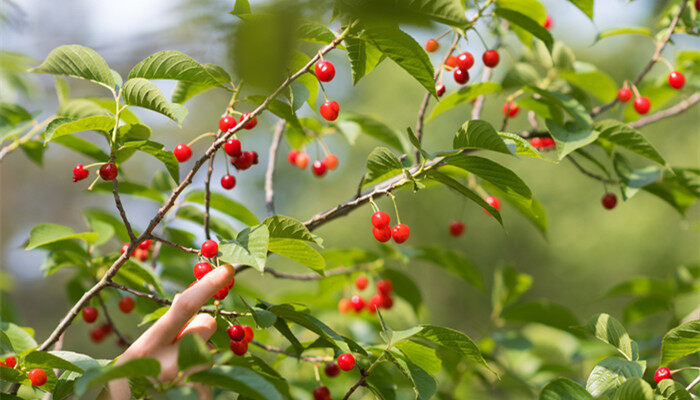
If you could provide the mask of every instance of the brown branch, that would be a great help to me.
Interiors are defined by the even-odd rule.
[[[185,178],[172,192],[168,199],[151,220],[142,234],[136,239],[131,241],[128,248],[110,267],[102,278],[78,300],[66,314],[49,336],[37,349],[43,351],[50,347],[68,327],[86,303],[101,290],[106,287],[122,265],[127,261],[129,254],[152,233],[154,229],[162,220],[166,214],[173,206],[180,195],[192,182],[195,175],[204,163],[232,136],[238,131],[251,119],[266,109],[270,102],[274,99],[297,78],[306,73],[321,57],[339,44],[355,24],[353,22],[336,38],[324,47],[299,70],[288,78],[254,110],[235,127],[223,134],[215,141],[195,163]]]
[[[700,101],[700,93],[696,92],[688,98],[669,108],[655,113],[640,119],[630,124],[631,127],[638,129],[644,126],[681,113],[689,109]]]
[[[350,387],[348,391],[343,398],[343,400],[348,400],[353,393],[361,386],[364,386],[366,381],[367,376],[369,376],[369,371],[365,371],[361,369],[360,370],[361,378],[352,386]]]
[[[154,235],[150,235],[150,238],[154,240],[170,246],[189,253],[198,254],[199,250],[197,249],[186,247],[170,241],[166,239]]]
[[[289,352],[282,349],[271,346],[266,345],[259,342],[254,339],[251,343],[267,351],[286,355],[290,357],[296,358],[308,361],[313,363],[328,362],[334,360],[330,357],[326,357],[318,356],[317,357],[305,356],[294,353]]]
[[[274,176],[275,161],[279,145],[284,131],[285,121],[281,120],[277,124],[273,135],[273,139],[269,149],[268,158],[268,164],[265,176],[265,200],[268,213],[271,216],[275,214],[274,203],[273,174]]]
[[[589,177],[607,184],[616,184],[620,183],[617,180],[609,179],[591,172],[587,170],[582,166],[571,156],[567,156],[566,158],[581,172]]]
[[[687,6],[688,0],[684,0],[677,15],[673,19],[666,34],[658,43],[655,51],[650,60],[634,80],[633,83],[636,87],[660,58],[661,53],[667,44],[678,23],[685,8]],[[608,110],[618,103],[617,97],[615,99],[592,110],[591,117],[595,117]]]
[[[119,331],[116,325],[110,316],[106,306],[103,300],[101,295],[98,293],[96,296],[101,307],[104,315],[107,322],[112,328],[112,329],[118,338],[129,345],[133,343]]]
[[[205,206],[203,226],[205,235],[205,237],[207,240],[211,238],[209,225],[210,217],[210,199],[211,195],[210,184],[211,178],[213,171],[213,165],[216,153],[214,153],[209,159],[208,165],[207,172],[204,184],[205,189],[204,208]]]
[[[119,195],[118,188],[118,180],[116,177],[113,181],[112,190],[115,201],[115,203],[126,229],[132,243],[136,238],[129,222],[124,208]]]

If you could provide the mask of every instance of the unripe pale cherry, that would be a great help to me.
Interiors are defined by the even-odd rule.
[[[617,97],[618,101],[622,103],[626,103],[633,98],[633,91],[629,88],[623,87],[618,90]]]
[[[354,357],[352,354],[348,353],[343,353],[338,357],[337,362],[338,365],[340,369],[344,371],[348,371],[352,370],[355,366],[356,362]]]
[[[454,69],[453,74],[454,81],[461,85],[466,84],[469,80],[469,74],[467,70],[460,67]]]
[[[453,68],[457,67],[457,57],[453,55],[449,55],[445,63],[446,66]]]
[[[116,178],[118,174],[118,170],[117,166],[113,163],[109,162],[101,166],[99,170],[99,174],[102,179],[106,181],[110,181],[115,179]]]
[[[685,78],[683,74],[678,71],[674,71],[669,74],[668,79],[668,83],[672,88],[677,89],[681,89],[684,87],[685,83]]]
[[[319,111],[323,118],[329,121],[333,121],[337,119],[339,112],[339,104],[335,101],[327,101],[321,105]]]
[[[650,101],[648,97],[641,96],[636,98],[635,99],[633,105],[635,109],[639,114],[643,115],[649,112],[649,110],[651,105]]]
[[[490,50],[485,51],[483,55],[482,54],[482,59],[484,63],[487,67],[493,68],[497,66],[500,60],[500,57],[498,51],[493,49],[488,49]]]
[[[305,169],[309,162],[309,156],[305,153],[300,153],[296,156],[295,163],[300,169]]]
[[[326,172],[326,166],[324,162],[320,160],[317,160],[313,162],[312,167],[312,173],[318,177],[322,177]]]
[[[320,81],[325,82],[329,82],[334,78],[335,74],[335,69],[333,64],[329,61],[319,61],[315,66],[314,71],[316,76]]]
[[[207,258],[211,258],[215,257],[218,253],[218,243],[213,240],[207,240],[202,244],[201,249],[201,255]]]
[[[614,193],[607,193],[602,197],[601,202],[604,208],[609,210],[613,209],[616,205],[617,203],[617,199]]]
[[[173,153],[178,161],[179,162],[181,163],[186,161],[190,159],[192,155],[192,150],[187,144],[181,143],[174,148]]]
[[[79,164],[74,167],[73,172],[73,182],[76,182],[84,179],[88,177],[89,173],[89,170],[85,169],[83,165]]]
[[[227,132],[232,129],[237,125],[236,119],[232,116],[228,115],[221,117],[219,121],[219,129],[223,132]]]
[[[400,244],[406,241],[409,237],[410,230],[408,226],[404,224],[398,224],[391,229],[392,237],[396,243]]]
[[[425,46],[425,50],[430,53],[434,52],[438,50],[440,46],[437,40],[431,38],[427,40]]]
[[[323,161],[325,165],[329,170],[333,170],[337,168],[338,164],[338,158],[333,154],[328,154],[324,157]]]
[[[224,149],[225,153],[231,157],[239,157],[242,153],[241,148],[241,144],[240,140],[236,139],[230,139],[226,141],[224,145]]]
[[[342,313],[346,313],[352,308],[352,304],[350,300],[351,299],[343,298],[338,303],[338,310]]]
[[[466,71],[471,68],[474,64],[474,58],[472,54],[468,52],[463,52],[457,56],[457,67],[462,69]]]
[[[236,179],[233,175],[227,174],[228,175],[224,175],[221,179],[221,184],[223,188],[229,190],[234,188],[236,184]]]

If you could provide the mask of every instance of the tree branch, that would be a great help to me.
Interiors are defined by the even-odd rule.
[[[101,295],[98,293],[96,296],[101,307],[106,320],[112,328],[118,338],[129,345],[133,343],[119,331],[116,325],[110,316],[106,306],[103,300]]]
[[[617,184],[620,183],[616,180],[609,179],[591,172],[587,170],[582,166],[571,156],[567,156],[566,158],[581,172],[585,175],[589,177],[607,184]]]
[[[681,113],[689,109],[700,101],[700,93],[696,92],[688,98],[669,108],[655,113],[640,119],[630,124],[631,127],[638,129],[644,126]]]
[[[150,235],[150,237],[154,240],[170,246],[189,253],[198,254],[200,250],[183,246],[165,239],[154,235]]]
[[[129,222],[118,192],[118,180],[116,177],[113,181],[112,190],[115,201],[115,203],[126,229],[132,243],[136,239],[131,226]]]
[[[285,121],[281,120],[277,124],[273,135],[273,139],[269,149],[268,158],[268,164],[265,176],[265,200],[268,213],[271,216],[275,214],[274,203],[273,174],[274,176],[275,161],[279,145],[284,131]]]

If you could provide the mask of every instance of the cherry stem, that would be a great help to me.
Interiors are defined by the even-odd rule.
[[[93,188],[95,184],[96,184],[100,177],[99,174],[98,175],[93,181],[87,189],[88,191],[92,191]]]
[[[437,41],[441,40],[443,38],[448,34],[454,30],[451,29],[449,30],[448,30],[435,39]]]
[[[213,132],[208,132],[198,136],[187,144],[188,147],[191,146],[199,140],[205,137],[212,136],[216,136],[217,134]]]
[[[330,101],[329,100],[326,93],[324,86],[320,80],[318,80],[319,85],[322,91],[326,102]]]
[[[631,85],[631,89],[632,89],[635,95],[635,97],[641,97],[641,95],[637,88],[635,84],[632,83]]]
[[[322,139],[320,135],[315,135],[323,150],[325,154],[326,155],[331,154],[330,150],[329,149],[326,145],[324,141]]]
[[[476,28],[473,28],[473,30],[476,34],[484,46],[485,50],[488,50],[489,48],[489,47],[484,39]]]
[[[378,212],[379,211],[379,207],[377,205],[374,201],[372,197],[370,197],[369,202],[371,206],[372,207],[374,212]]]
[[[320,386],[322,384],[320,376],[319,369],[318,365],[314,363],[313,365],[314,367],[314,372],[316,380]]]
[[[92,168],[93,167],[104,164],[103,162],[95,162],[97,163],[93,163],[83,166],[84,169]]]
[[[675,67],[666,59],[663,57],[659,57],[659,60],[663,62],[666,65],[670,72],[674,72],[675,71]]]
[[[401,222],[397,205],[395,197],[392,193],[388,192],[387,194],[391,199],[393,203],[395,210],[395,214],[397,219],[397,223],[400,224],[401,224]]]
[[[226,172],[227,175],[230,175],[229,162],[230,164],[228,157],[224,157],[223,159],[225,164]]]

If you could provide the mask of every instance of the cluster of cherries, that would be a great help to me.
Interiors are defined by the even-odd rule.
[[[248,350],[248,344],[252,341],[254,337],[254,333],[253,329],[249,326],[236,324],[229,327],[227,331],[228,335],[230,339],[229,347],[232,352],[238,356],[242,356],[246,354]]]
[[[366,302],[362,296],[358,295],[353,295],[350,299],[344,298],[339,301],[338,308],[341,313],[346,313],[353,309],[358,314],[365,308],[371,313],[375,313],[377,309],[382,308],[387,309],[391,309],[393,305],[393,300],[391,296],[393,289],[393,284],[389,279],[384,279],[377,282],[376,287],[377,292]],[[362,275],[355,279],[355,286],[360,292],[367,288],[369,282],[366,276]]]
[[[315,65],[314,70],[315,75],[320,82],[329,82],[335,77],[335,70],[334,66],[330,61],[322,60]],[[329,101],[326,97],[326,101],[321,105],[319,111],[322,117],[328,121],[332,121],[336,120],[339,114],[339,104],[335,101]],[[325,90],[324,95],[325,97]]]
[[[203,257],[211,259],[216,257],[218,254],[218,243],[213,240],[206,240],[202,245],[200,249],[200,253]],[[196,280],[190,286],[213,270],[213,266],[208,262],[200,262],[195,265],[193,269],[193,274]],[[216,300],[222,300],[227,297],[228,293],[233,287],[235,283],[235,277],[232,277],[230,283],[222,288],[212,296]]]
[[[107,336],[113,332],[112,324],[108,323],[104,323],[90,331],[90,337],[93,342],[97,343],[101,343]],[[84,321],[90,324],[94,323],[97,319],[99,315],[98,310],[94,307],[88,306],[83,308],[82,313],[82,317]],[[135,306],[135,300],[131,297],[125,296],[118,302],[118,306],[121,312],[128,314],[132,312]],[[120,339],[120,344],[124,344],[121,341]]]
[[[28,372],[27,377],[30,381],[33,386],[43,386],[47,381],[47,377],[45,371],[39,368],[34,368]],[[16,357],[14,356],[9,356],[4,359],[4,361],[0,360],[0,366],[11,368],[15,368],[17,364]]]
[[[351,370],[355,367],[356,361],[353,355],[349,353],[344,353],[339,356],[335,362],[330,362],[325,365],[324,370],[326,375],[331,378],[338,376],[341,370],[346,372]],[[313,390],[313,395],[315,400],[332,400],[328,387],[324,386],[320,386]]]
[[[371,218],[371,222],[373,226],[372,232],[375,238],[380,242],[386,242],[393,238],[393,239],[398,245],[404,242],[409,238],[410,230],[407,225],[399,223],[392,228],[390,225],[390,218],[387,213],[380,211],[376,211]]]
[[[456,56],[450,54],[445,62],[444,68],[453,72],[453,78],[458,84],[463,85],[467,83],[470,78],[468,70],[473,66],[475,61],[473,55],[469,52],[463,52]],[[482,56],[482,61],[486,67],[494,68],[498,65],[500,58],[498,51],[494,49],[487,49]],[[439,43],[434,39],[429,39],[425,45],[426,51],[431,52],[437,51],[439,47]],[[438,82],[436,86],[436,90],[438,97],[442,96],[447,90],[442,82]]]
[[[617,100],[622,103],[626,103],[635,97],[633,105],[638,114],[643,115],[649,112],[651,105],[650,99],[648,97],[642,96],[638,93],[625,85],[624,87],[619,89],[617,95]],[[668,77],[668,83],[670,87],[679,90],[683,88],[685,84],[685,77],[680,71],[672,71]]]
[[[140,243],[137,247],[131,254],[130,257],[136,257],[139,261],[144,262],[149,258],[152,247],[152,239],[147,239]],[[121,247],[120,252],[123,254],[129,248],[129,243],[124,243]]]
[[[327,152],[323,160],[317,160],[312,163],[311,169],[313,174],[318,177],[324,176],[327,171],[336,169],[338,165],[338,158],[333,154]],[[292,166],[295,166],[301,169],[305,169],[309,162],[310,158],[307,153],[293,149],[288,152],[287,159]]]
[[[98,172],[101,178],[106,181],[112,181],[117,177],[118,173],[118,168],[113,162],[109,162],[104,164],[100,167]],[[89,169],[81,164],[79,164],[74,167],[73,172],[73,182],[77,182],[86,179],[89,175]]]
[[[550,137],[535,137],[531,139],[530,138],[529,142],[533,147],[539,150],[549,150],[554,148],[555,144],[554,140]]]

